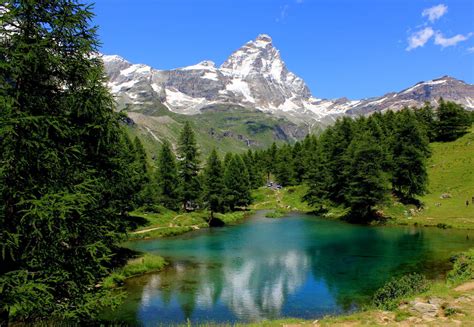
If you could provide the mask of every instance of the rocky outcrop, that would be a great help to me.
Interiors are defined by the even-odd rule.
[[[310,126],[314,124],[328,124],[341,115],[366,115],[377,111],[398,110],[406,106],[422,106],[426,101],[436,105],[440,98],[459,103],[468,109],[474,110],[474,86],[448,76],[420,83],[399,92],[392,92],[380,97],[352,101],[346,98],[330,100],[313,97],[310,90],[303,80],[288,70],[270,36],[263,34],[248,42],[231,54],[227,60],[218,68],[212,61],[203,61],[195,65],[169,70],[157,70],[143,64],[133,64],[118,56],[103,56],[104,66],[109,79],[108,85],[116,98],[119,107],[143,112],[144,108],[152,108],[162,104],[173,112],[190,115],[198,114],[217,105],[234,105],[258,110],[287,119],[295,123]]]

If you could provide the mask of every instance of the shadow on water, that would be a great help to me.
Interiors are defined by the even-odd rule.
[[[130,243],[133,250],[153,252],[164,256],[171,264],[159,274],[151,274],[131,279],[125,284],[129,295],[124,304],[117,312],[105,314],[106,318],[137,324],[149,325],[181,323],[189,319],[194,322],[212,321],[217,322],[253,321],[283,317],[314,318],[328,314],[338,314],[354,310],[369,301],[373,292],[392,277],[412,272],[422,272],[431,278],[441,278],[449,267],[449,256],[473,246],[474,242],[467,240],[464,231],[432,229],[419,229],[411,227],[378,228],[358,226],[323,220],[299,214],[293,214],[287,219],[266,219],[258,216],[241,225],[210,230],[168,239]]]

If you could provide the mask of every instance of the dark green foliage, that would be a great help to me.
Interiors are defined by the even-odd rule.
[[[270,178],[270,174],[275,172],[276,164],[278,149],[275,143],[273,143],[271,147],[264,153],[264,170],[267,176],[267,180],[271,179]]]
[[[354,138],[349,147],[346,154],[346,160],[349,164],[346,172],[348,183],[345,195],[345,202],[351,210],[349,219],[354,222],[365,222],[373,217],[373,209],[375,205],[382,203],[387,197],[389,189],[388,178],[387,174],[383,170],[382,164],[384,157],[384,153],[381,147],[377,143],[375,138],[367,131],[356,138]]]
[[[423,275],[415,273],[407,275],[400,278],[394,278],[377,291],[375,293],[373,297],[373,303],[377,308],[385,310],[392,310],[398,307],[400,301],[405,297],[424,292],[428,290],[429,284]]]
[[[284,145],[277,151],[275,160],[274,161],[274,174],[277,181],[283,186],[287,186],[294,185],[295,181],[295,177],[293,155],[292,147],[289,145]]]
[[[30,320],[43,317],[74,320],[89,319],[105,305],[112,305],[115,300],[94,286],[107,274],[112,253],[124,230],[123,216],[130,207],[130,192],[136,191],[130,180],[135,177],[135,170],[129,168],[130,155],[126,153],[130,144],[123,132],[113,111],[114,104],[106,86],[101,60],[90,55],[97,52],[96,31],[88,25],[93,16],[88,7],[73,0],[52,0],[48,1],[15,0],[1,3],[7,10],[2,12],[0,32],[0,198],[0,293],[0,325],[7,319]]]
[[[223,179],[225,188],[224,195],[225,193],[225,199],[224,199],[226,207],[232,211],[237,207],[246,207],[251,203],[250,184],[247,171],[243,161],[239,155],[233,155],[228,164],[225,170]]]
[[[194,133],[189,122],[186,122],[180,136],[178,148],[178,173],[180,189],[179,193],[181,202],[183,206],[183,209],[188,210],[197,206],[197,201],[201,194],[201,187],[198,175],[199,171],[199,152],[197,147]]]
[[[337,121],[335,125],[327,130],[321,137],[320,144],[325,157],[325,168],[328,172],[327,191],[329,200],[336,203],[344,203],[345,195],[348,184],[348,174],[346,173],[348,168],[348,157],[344,154],[352,140],[354,133],[354,121],[349,118],[344,118]]]
[[[162,147],[159,156],[156,178],[158,189],[159,202],[165,207],[172,210],[179,210],[178,189],[177,181],[178,179],[178,171],[175,156],[169,143],[165,142]]]
[[[414,110],[415,116],[421,125],[424,129],[427,136],[430,142],[435,141],[437,136],[437,125],[435,111],[433,107],[427,102],[424,106],[418,109],[416,107]]]
[[[474,249],[471,249],[466,252],[460,254],[455,258],[453,268],[447,275],[447,281],[452,284],[458,284],[474,279]]]
[[[308,154],[305,165],[307,168],[305,179],[309,189],[302,199],[310,205],[320,211],[324,210],[324,205],[328,198],[327,193],[327,182],[329,179],[328,172],[325,168],[324,157],[323,158],[322,148],[317,145],[316,140],[312,143],[312,150]]]
[[[211,153],[207,161],[203,174],[203,181],[204,191],[203,195],[205,204],[211,212],[211,218],[214,212],[222,212],[224,203],[224,188],[223,179],[222,164],[218,157],[216,150],[214,149]]]
[[[422,195],[426,190],[428,178],[426,168],[426,161],[430,154],[428,139],[423,129],[415,118],[415,114],[410,110],[406,109],[398,114],[397,121],[391,147],[392,149],[393,166],[392,173],[392,185],[394,190],[404,199],[412,199],[417,195]]]
[[[251,189],[255,189],[263,185],[264,179],[261,167],[255,157],[253,152],[250,148],[246,153],[241,156],[243,160],[249,175],[249,177],[250,185]]]
[[[303,182],[305,173],[305,156],[306,154],[302,145],[300,142],[296,142],[293,147],[292,149],[292,153],[293,161],[292,159],[293,168],[292,166],[293,172],[293,177],[296,184],[300,184]]]
[[[437,109],[436,136],[437,141],[451,141],[455,140],[466,133],[468,129],[472,124],[469,114],[463,107],[453,102],[445,102],[442,98]]]
[[[134,186],[135,191],[131,193],[133,198],[133,203],[135,207],[139,207],[153,202],[153,194],[150,183],[151,181],[147,158],[145,150],[141,142],[138,137],[135,137],[133,144],[131,153],[133,156],[133,162],[129,166],[129,168],[134,170],[134,178],[130,181]]]

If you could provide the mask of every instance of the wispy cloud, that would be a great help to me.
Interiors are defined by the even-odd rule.
[[[405,50],[409,51],[419,47],[423,47],[434,34],[435,34],[434,31],[431,27],[427,27],[423,29],[413,33],[408,37],[408,46]]]
[[[299,4],[303,3],[305,1],[303,0],[296,0],[296,3]]]
[[[288,15],[288,11],[290,7],[287,3],[286,5],[280,6],[280,14],[278,18],[276,18],[276,22],[280,22],[284,20]]]
[[[471,47],[466,50],[470,53],[474,53],[474,47]]]
[[[428,20],[433,23],[433,22],[437,20],[447,13],[448,9],[448,7],[447,6],[443,4],[439,4],[439,5],[434,6],[423,10],[422,15],[422,17],[428,17]]]
[[[444,37],[440,32],[435,33],[435,37],[434,44],[439,45],[443,48],[457,45],[460,42],[465,41],[471,37],[473,33],[470,33],[466,35],[458,34],[452,37],[448,38]]]
[[[439,46],[443,48],[455,46],[459,43],[468,40],[474,33],[462,34],[458,34],[451,37],[445,37],[440,30],[434,31],[432,27],[426,25],[430,24],[436,25],[433,23],[443,16],[448,12],[448,8],[445,4],[440,4],[426,9],[422,10],[422,17],[426,17],[430,21],[424,24],[425,28],[419,30],[410,34],[407,40],[408,44],[406,51],[410,51],[417,48],[422,47],[432,38],[434,39],[434,44]]]

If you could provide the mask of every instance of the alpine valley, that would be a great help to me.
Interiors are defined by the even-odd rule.
[[[323,99],[315,97],[302,79],[288,70],[270,36],[262,34],[237,50],[218,68],[213,61],[204,61],[191,66],[169,70],[158,70],[144,64],[134,64],[117,55],[103,55],[103,61],[109,80],[108,85],[117,101],[117,109],[127,113],[129,129],[132,134],[139,135],[149,152],[155,154],[164,139],[176,144],[179,131],[185,121],[190,121],[196,128],[198,140],[205,154],[216,145],[219,151],[243,151],[249,148],[266,148],[272,143],[291,142],[302,138],[309,132],[316,133],[342,115],[369,115],[375,111],[399,110],[405,107],[418,107],[429,101],[435,107],[440,98],[458,103],[470,110],[474,110],[474,85],[446,76],[423,82],[397,92],[392,92],[379,97],[357,100],[341,99]]]

